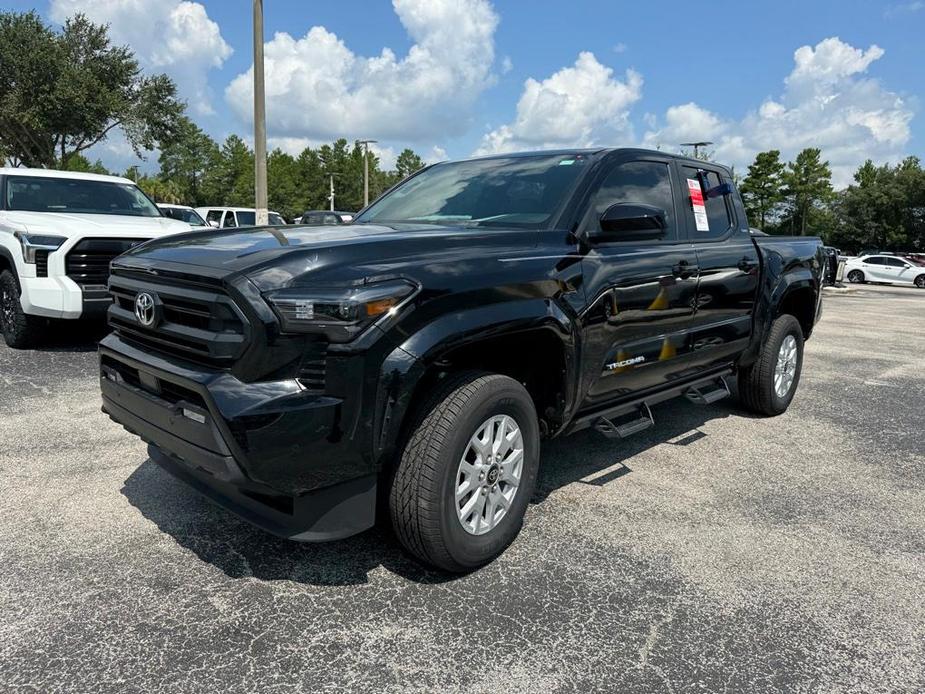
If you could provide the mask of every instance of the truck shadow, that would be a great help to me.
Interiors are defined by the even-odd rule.
[[[257,529],[223,509],[214,506],[148,459],[127,478],[121,492],[142,515],[203,561],[215,566],[231,578],[255,578],[266,581],[290,581],[319,586],[367,584],[371,572],[381,567],[415,583],[434,584],[455,580],[457,576],[425,568],[401,549],[385,521],[366,532],[348,539],[324,544],[301,544],[278,538]],[[555,490],[575,482],[600,486],[619,484],[622,477],[633,472],[625,463],[637,454],[659,444],[684,446],[706,436],[700,429],[705,422],[730,416],[748,416],[728,401],[708,406],[693,406],[683,401],[665,403],[653,409],[657,426],[624,441],[613,441],[592,430],[547,443],[542,450],[540,474],[532,504],[542,504]]]

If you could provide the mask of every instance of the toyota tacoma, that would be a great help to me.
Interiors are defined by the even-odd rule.
[[[386,512],[401,543],[421,560],[447,571],[468,571],[491,560],[516,538],[536,485],[541,441],[589,427],[617,440],[654,425],[652,405],[677,395],[703,406],[728,395],[732,376],[744,407],[762,415],[782,414],[796,394],[805,345],[821,312],[822,246],[818,238],[754,236],[729,169],[711,163],[632,148],[509,154],[429,166],[397,185],[344,226],[210,230],[152,242],[124,254],[111,265],[109,320],[114,332],[100,343],[102,406],[111,418],[146,441],[151,459],[219,504],[272,533],[300,541],[332,540],[364,531]]]

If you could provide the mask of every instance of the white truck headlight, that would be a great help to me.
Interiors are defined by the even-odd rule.
[[[20,232],[16,232],[15,236],[20,241],[24,262],[32,264],[36,264],[36,252],[44,250],[50,252],[57,250],[67,239],[63,237],[47,235],[37,235]]]

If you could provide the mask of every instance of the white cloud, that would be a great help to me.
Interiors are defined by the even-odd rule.
[[[446,151],[444,148],[437,145],[434,145],[431,150],[430,155],[426,158],[429,163],[435,163],[448,160],[448,156]]]
[[[643,78],[633,70],[627,70],[622,81],[614,76],[613,69],[600,63],[592,52],[581,52],[573,66],[565,67],[541,82],[531,78],[527,80],[517,106],[516,118],[512,123],[500,126],[485,135],[477,154],[532,149],[578,146],[590,146],[601,143],[616,144],[632,141],[632,127],[628,117],[630,108],[641,96]]]
[[[110,37],[116,45],[128,45],[145,69],[168,73],[177,83],[180,96],[187,100],[193,113],[204,114],[213,112],[207,80],[209,70],[220,67],[233,51],[222,37],[219,26],[209,18],[203,4],[182,0],[51,0],[50,15],[54,21],[62,22],[80,11],[94,22],[110,24]]]
[[[794,69],[784,81],[785,89],[778,99],[769,98],[739,121],[725,120],[694,103],[668,108],[660,128],[652,125],[644,137],[644,144],[675,150],[680,142],[703,139],[715,141],[716,160],[736,165],[742,171],[760,150],[779,149],[785,159],[794,157],[804,147],[819,147],[831,166],[835,184],[840,187],[850,182],[855,169],[868,157],[876,161],[894,161],[900,158],[910,137],[909,123],[914,113],[901,97],[882,86],[880,82],[865,75],[870,65],[883,56],[884,51],[875,45],[863,51],[835,38],[828,38],[813,46],[802,46],[794,52]]]
[[[627,44],[623,42],[619,42],[613,46],[613,51],[618,54],[625,53],[628,49]]]
[[[268,126],[274,136],[324,139],[367,137],[418,142],[435,136],[465,132],[473,102],[492,81],[491,67],[494,62],[494,32],[499,20],[488,0],[393,0],[394,9],[414,43],[406,55],[400,58],[387,47],[377,56],[368,58],[354,54],[339,37],[320,25],[312,28],[300,40],[279,32],[265,47]],[[225,90],[226,101],[244,122],[252,122],[252,68],[236,77]]]
[[[513,64],[512,59],[508,56],[504,56],[502,60],[501,69],[502,74],[506,74],[510,72],[513,68]]]

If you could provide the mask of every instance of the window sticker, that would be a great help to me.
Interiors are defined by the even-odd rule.
[[[709,226],[708,217],[706,211],[703,193],[699,181],[695,179],[687,179],[688,186],[695,219],[696,227],[697,231],[709,231]]]

